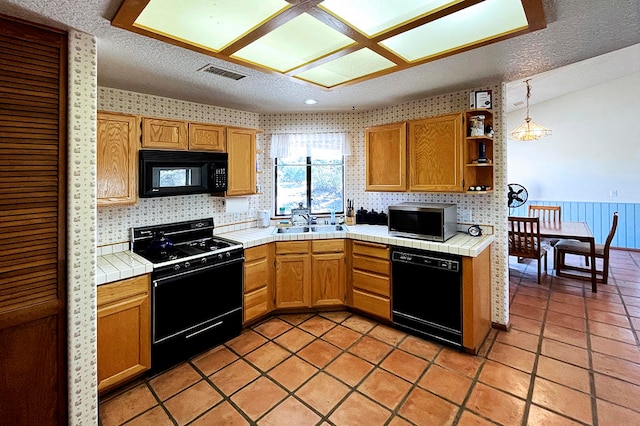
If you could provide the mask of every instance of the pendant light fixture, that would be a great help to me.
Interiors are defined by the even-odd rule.
[[[510,134],[510,138],[521,141],[528,141],[537,140],[543,137],[551,135],[552,131],[532,121],[529,115],[529,101],[531,89],[529,83],[529,79],[524,81],[527,87],[526,100],[526,115],[525,122],[513,130]]]

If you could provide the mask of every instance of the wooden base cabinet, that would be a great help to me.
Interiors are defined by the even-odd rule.
[[[151,346],[150,313],[150,280],[148,275],[141,275],[132,278],[112,283],[100,285],[97,292],[98,296],[98,318],[97,323],[98,339],[97,343],[98,349],[97,361],[98,365],[98,392],[105,391],[123,383],[139,375],[149,369],[151,364],[150,353]]]
[[[463,293],[463,346],[467,352],[477,354],[492,325],[491,318],[491,247],[487,247],[478,257],[462,257],[462,267],[463,275],[462,279]]]
[[[270,312],[273,308],[273,293],[274,271],[273,265],[274,259],[274,250],[275,244],[271,243],[249,248],[244,251],[245,258],[244,271],[244,324],[263,316]]]
[[[276,267],[275,290],[275,308],[289,308],[306,307],[310,306],[311,259],[309,255],[310,241],[292,241],[290,242],[276,242]]]
[[[311,306],[328,306],[341,305],[346,303],[346,269],[345,240],[339,239],[332,240],[316,240],[312,241],[311,266],[312,271],[311,288]]]
[[[351,306],[364,312],[389,320],[391,319],[390,288],[390,272],[389,247],[385,245],[366,242],[352,241],[351,251],[352,255],[351,290]]]

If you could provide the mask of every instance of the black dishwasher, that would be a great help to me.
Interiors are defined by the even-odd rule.
[[[392,268],[392,320],[397,326],[415,334],[428,337],[458,347],[462,347],[462,256],[402,247],[393,247],[391,252]]]

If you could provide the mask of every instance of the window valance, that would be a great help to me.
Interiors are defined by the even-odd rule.
[[[341,155],[346,156],[352,155],[346,132],[333,132],[331,133],[311,133],[289,134],[273,134],[271,139],[270,158],[283,158],[305,156]]]

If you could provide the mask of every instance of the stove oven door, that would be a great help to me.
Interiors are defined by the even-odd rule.
[[[240,333],[242,325],[242,313],[243,259],[198,270],[179,273],[159,278],[152,278],[152,369],[157,370],[179,362],[216,345]]]

